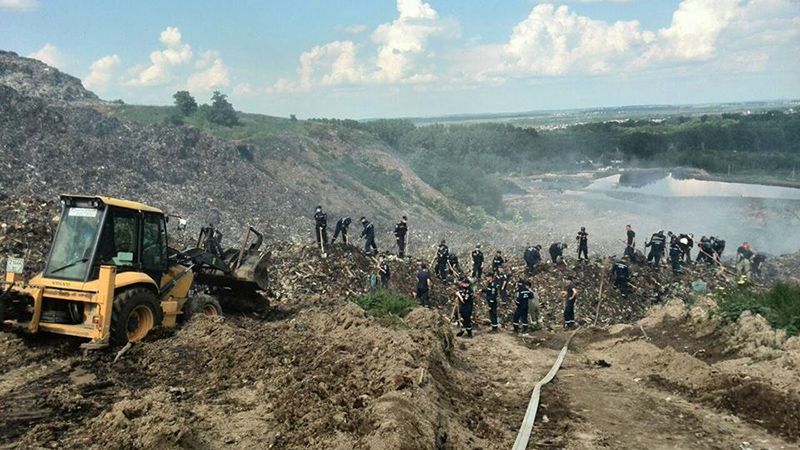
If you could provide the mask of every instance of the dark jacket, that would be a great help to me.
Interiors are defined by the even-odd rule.
[[[394,235],[399,238],[404,237],[405,237],[408,231],[407,223],[405,222],[400,222],[396,224],[394,231]]]
[[[327,226],[327,214],[323,212],[316,212],[314,216],[316,227],[321,228],[326,228]]]
[[[363,223],[363,229],[360,236],[368,240],[373,240],[374,238],[374,226],[368,221],[367,221]]]

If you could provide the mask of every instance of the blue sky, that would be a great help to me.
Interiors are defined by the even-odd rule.
[[[296,1],[100,1],[0,0],[0,48],[38,58],[82,79],[85,85],[107,99],[121,98],[128,103],[169,104],[174,91],[187,88],[203,102],[214,89],[227,93],[238,109],[283,116],[294,113],[301,117],[392,117],[644,104],[720,102],[800,97],[800,3],[796,0],[579,0],[548,2],[527,0],[481,1],[476,0]]]

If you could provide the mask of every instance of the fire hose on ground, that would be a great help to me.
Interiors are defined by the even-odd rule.
[[[526,450],[527,445],[533,428],[538,408],[541,391],[542,386],[550,382],[555,376],[560,368],[567,353],[570,342],[579,330],[575,330],[568,338],[561,350],[557,359],[546,376],[539,381],[534,387],[527,410],[513,446],[513,450]]]

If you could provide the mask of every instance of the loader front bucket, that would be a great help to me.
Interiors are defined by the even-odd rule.
[[[233,273],[233,277],[243,281],[247,281],[255,283],[260,290],[267,290],[269,286],[269,265],[271,261],[271,253],[268,252],[262,255],[256,253],[250,254],[245,256],[237,268]]]

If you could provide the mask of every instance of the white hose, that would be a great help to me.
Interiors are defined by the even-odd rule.
[[[557,359],[546,376],[539,381],[535,386],[524,418],[513,447],[513,450],[526,450],[529,439],[534,425],[539,403],[540,394],[542,386],[552,381],[562,364],[567,352],[569,344],[578,330],[575,330],[568,338],[561,351]]]

